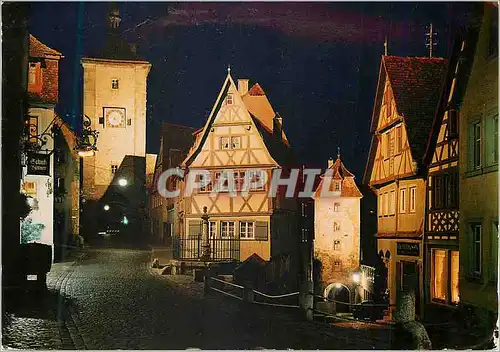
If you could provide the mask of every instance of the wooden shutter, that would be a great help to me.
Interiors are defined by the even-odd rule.
[[[255,224],[255,239],[261,241],[267,241],[268,239],[268,224],[267,222],[257,221]]]
[[[189,222],[188,234],[189,238],[197,238],[200,236],[201,236],[202,231],[201,230],[201,221],[195,220]]]

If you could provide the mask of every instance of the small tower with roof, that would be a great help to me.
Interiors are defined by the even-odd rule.
[[[320,264],[321,269],[319,277],[317,277],[316,288],[319,292],[329,298],[348,302],[354,302],[354,289],[353,274],[358,270],[360,263],[360,202],[362,195],[355,182],[355,177],[344,165],[341,159],[340,148],[337,148],[337,160],[329,159],[327,171],[322,175],[314,196],[315,206],[315,217],[314,221],[315,233],[314,254],[316,262]],[[348,310],[348,305],[337,305],[337,311]]]

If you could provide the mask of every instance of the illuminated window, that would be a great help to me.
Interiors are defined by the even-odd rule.
[[[198,174],[197,177],[198,181],[200,185],[200,192],[210,192],[212,189],[212,184],[210,181],[210,176],[207,174]]]
[[[394,215],[395,214],[396,204],[395,192],[394,190],[390,192],[390,202],[389,211],[390,215]]]
[[[402,126],[398,126],[397,128],[396,126],[396,154],[401,153],[402,149]]]
[[[431,270],[432,274],[431,283],[431,289],[432,299],[441,303],[450,304],[459,304],[459,252],[457,251],[441,249],[434,249],[432,252],[432,265]]]
[[[119,87],[119,80],[117,79],[112,79],[111,85],[112,87],[112,89],[118,89]]]
[[[226,150],[230,149],[230,138],[228,137],[220,137],[220,149]]]
[[[399,212],[401,213],[405,213],[406,211],[406,188],[402,188],[404,189],[400,189],[399,206]]]
[[[36,116],[30,116],[28,117],[27,128],[27,133],[29,137],[29,142],[32,143],[37,143],[38,141],[36,137],[38,134],[38,117]]]
[[[240,238],[247,239],[254,239],[254,222],[249,222],[244,221],[240,222],[240,230],[239,228],[240,234]]]
[[[208,224],[208,231],[209,237],[210,239],[214,239],[216,236],[216,222],[210,221]]]
[[[334,190],[338,192],[339,190],[340,192],[340,181],[334,181]]]
[[[342,269],[342,262],[340,261],[335,261],[334,264],[334,271],[336,272],[340,272]]]
[[[118,169],[118,165],[114,164],[112,164],[111,167],[111,172],[113,175],[116,174],[116,173]]]
[[[432,298],[436,300],[442,301],[446,301],[447,295],[447,275],[446,250],[434,250],[433,269],[432,292]]]
[[[243,171],[234,171],[233,174],[234,180],[234,184],[235,190],[240,191],[242,188],[245,181],[245,172]]]
[[[451,251],[451,270],[450,268],[451,276],[451,303],[454,304],[458,304],[459,302],[459,251]]]
[[[336,202],[335,204],[334,202],[334,212],[339,212],[340,210],[340,203]]]
[[[341,247],[341,241],[339,240],[335,240],[334,243],[334,248],[332,248],[336,251],[340,251]]]
[[[262,170],[255,170],[253,171],[252,172],[252,178],[251,176],[252,183],[256,186],[252,186],[252,190],[264,190],[265,186],[265,184],[260,180],[265,180],[265,176],[263,174],[266,172]]]
[[[24,182],[22,187],[23,191],[26,195],[31,197],[36,198],[37,195],[37,191],[36,182]]]
[[[231,139],[231,149],[240,149],[241,147],[241,137],[239,136],[232,136]]]
[[[340,224],[338,222],[334,222],[333,229],[334,232],[336,232],[340,231]]]
[[[410,187],[410,204],[409,211],[411,212],[415,212],[416,210],[416,187]]]
[[[221,238],[234,238],[235,234],[235,223],[232,221],[222,221],[221,224]]]

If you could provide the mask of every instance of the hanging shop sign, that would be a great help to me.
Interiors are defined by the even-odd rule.
[[[50,154],[32,153],[28,153],[27,160],[27,175],[41,175],[50,176]]]

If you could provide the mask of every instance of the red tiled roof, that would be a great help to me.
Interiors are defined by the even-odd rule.
[[[422,164],[428,140],[431,132],[433,121],[439,105],[441,94],[446,78],[448,60],[441,58],[409,57],[383,56],[381,62],[378,83],[371,124],[372,140],[363,182],[368,183],[373,165],[378,143],[375,133],[378,123],[383,96],[383,92],[386,80],[388,80],[393,93],[397,111],[403,118],[407,133],[411,154],[414,160]]]
[[[30,34],[29,37],[30,40],[29,45],[29,56],[31,57],[35,57],[42,58],[48,56],[58,56],[63,57],[62,53],[59,52],[49,47],[37,39],[37,38]]]
[[[430,132],[433,120],[439,103],[440,95],[445,79],[447,64],[447,60],[440,58],[425,58],[405,57],[385,56],[383,60],[385,68],[393,93],[398,113],[404,117],[409,143],[413,158],[420,161],[422,159]]]
[[[252,87],[248,92],[249,95],[254,96],[261,96],[265,95],[265,93],[264,91],[258,83],[257,83],[252,86]]]
[[[329,170],[332,170],[332,180],[342,180],[340,196],[343,197],[363,197],[357,186],[354,180],[355,176],[345,167],[341,160],[339,156],[335,162],[329,167]],[[324,175],[322,175],[321,180],[316,189],[315,196],[321,197],[321,193],[324,181],[325,181]],[[329,191],[334,192],[334,183],[330,182]]]

